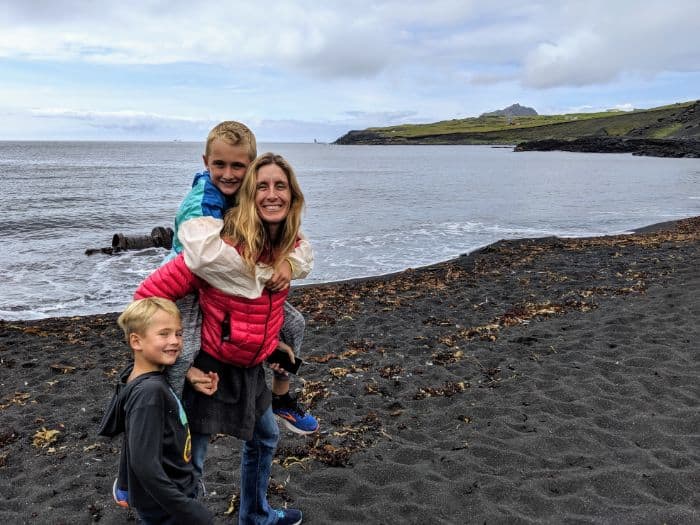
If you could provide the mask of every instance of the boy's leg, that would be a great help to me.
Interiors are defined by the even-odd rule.
[[[140,509],[135,509],[139,517],[139,523],[142,525],[176,525],[183,522],[178,517],[173,515],[166,510],[161,508],[151,509],[146,510]],[[201,495],[199,488],[192,494],[187,496],[193,499],[198,499]]]
[[[285,343],[292,348],[295,356],[299,356],[302,345],[305,328],[305,320],[302,314],[288,302],[285,302],[283,306],[284,310],[284,322],[279,334],[281,341]],[[272,393],[277,396],[284,396],[289,390],[289,374],[279,374],[275,373],[273,376],[272,387]]]
[[[176,518],[165,511],[161,509],[156,509],[142,510],[136,509],[137,513],[139,516],[139,523],[142,525],[176,525],[177,523]]]
[[[273,399],[272,406],[274,414],[278,416],[289,430],[301,434],[309,434],[318,430],[318,423],[316,419],[299,405],[294,397],[289,394],[289,387],[290,379],[289,374],[281,374],[273,373],[272,386]],[[292,348],[295,355],[299,355],[303,339],[305,327],[305,320],[302,314],[286,301],[284,307],[284,322],[280,334],[280,339]]]
[[[129,508],[128,497],[128,467],[125,452],[126,446],[125,448],[126,435],[122,439],[122,445],[118,470],[118,475],[112,486],[112,495],[113,499],[117,505],[123,508]]]
[[[240,496],[239,525],[258,524],[273,524],[277,522],[277,514],[270,506],[267,500],[267,491],[273,457],[279,438],[279,430],[270,406],[256,421],[252,440],[244,442],[241,458],[241,481]]]
[[[305,320],[302,314],[288,302],[284,302],[284,322],[280,332],[280,338],[293,349],[295,355],[299,355],[301,350],[305,329]]]
[[[210,438],[210,434],[191,433],[191,460],[195,470],[201,479],[203,475],[204,464]]]
[[[182,397],[186,373],[191,366],[201,347],[201,327],[202,317],[199,305],[197,292],[188,295],[176,302],[181,314],[183,334],[183,349],[180,355],[172,366],[168,367],[165,372],[166,378],[174,392],[180,397]]]

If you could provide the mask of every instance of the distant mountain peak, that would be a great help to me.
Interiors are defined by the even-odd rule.
[[[538,115],[535,109],[526,106],[522,106],[518,103],[516,103],[503,109],[485,113],[481,114],[480,117],[491,116],[504,116],[508,117],[527,116],[534,116]]]

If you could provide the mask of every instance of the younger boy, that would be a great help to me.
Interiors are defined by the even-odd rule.
[[[213,524],[213,514],[202,504],[196,500],[200,489],[199,477],[191,462],[191,438],[186,415],[178,398],[169,386],[163,374],[164,367],[172,365],[182,350],[182,331],[180,314],[175,304],[169,300],[153,297],[132,302],[118,318],[118,322],[133,353],[133,362],[121,373],[119,383],[98,431],[100,435],[112,437],[124,432],[121,462],[125,467],[129,489],[128,493],[129,505],[135,509],[144,523],[193,524]]]

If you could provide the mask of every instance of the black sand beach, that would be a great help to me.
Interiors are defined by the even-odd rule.
[[[700,217],[629,235],[581,239],[548,238],[500,242],[456,260],[380,278],[295,289],[290,299],[307,317],[302,394],[320,420],[323,432],[309,439],[283,431],[273,470],[271,503],[301,508],[308,524],[619,523],[688,524],[700,522]],[[116,373],[130,357],[115,324],[116,314],[25,322],[0,321],[0,519],[9,524],[30,523],[62,524],[134,522],[133,516],[112,504],[110,490],[116,471],[119,443],[95,436]],[[222,524],[236,519],[235,505],[240,443],[222,435],[211,444],[206,466],[207,503]]]

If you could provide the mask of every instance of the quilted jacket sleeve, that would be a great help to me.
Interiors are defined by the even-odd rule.
[[[161,266],[145,279],[139,286],[134,295],[135,300],[154,296],[166,298],[175,301],[194,291],[197,286],[197,278],[189,269],[185,263],[182,255],[181,255]]]

